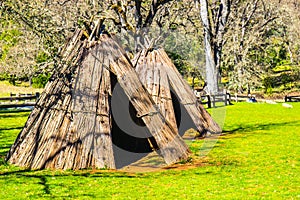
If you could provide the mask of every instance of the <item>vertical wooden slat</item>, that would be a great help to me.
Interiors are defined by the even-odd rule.
[[[174,91],[179,99],[181,104],[187,111],[197,128],[200,133],[202,134],[208,131],[212,133],[220,133],[221,129],[199,102],[190,87],[182,77],[176,68],[163,49],[159,49],[157,50],[153,50],[146,52],[147,51],[142,52],[137,65],[136,70],[140,77],[144,77],[148,73],[153,72],[160,71],[159,75],[160,79],[159,84],[160,84],[159,101],[157,98],[157,93],[152,89],[153,85],[157,84],[155,78],[150,80],[148,79],[140,78],[143,84],[151,95],[155,102],[158,106],[166,118],[171,123],[173,127],[177,127],[176,122],[172,101],[168,101],[162,104],[163,95],[166,99],[171,98],[169,93],[165,97],[162,93],[164,92],[164,88],[170,92],[170,89]],[[165,106],[167,108],[168,116],[164,111]]]
[[[165,70],[161,70],[160,62],[158,57],[156,51],[151,51],[153,52],[149,52],[145,58],[145,52],[143,52],[136,67],[136,71],[142,83],[145,87],[158,107],[160,111],[173,128],[175,131],[175,133],[178,133],[178,129],[175,116],[174,109],[172,102],[171,91],[169,83],[167,74],[166,74]],[[152,77],[150,78],[142,78],[144,77]]]

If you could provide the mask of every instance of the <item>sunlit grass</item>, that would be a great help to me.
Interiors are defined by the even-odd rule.
[[[7,81],[0,81],[0,97],[3,97],[10,96],[10,94],[11,92],[15,94],[20,93],[24,94],[25,93],[33,93],[40,92],[40,93],[44,90],[42,89],[38,89],[30,87],[28,83],[22,83],[22,85],[20,86],[14,86],[8,83],[10,82]]]
[[[0,113],[0,199],[7,199],[122,199],[264,199],[300,199],[300,103],[294,103],[292,109],[283,108],[280,103],[276,105],[239,103],[226,108],[226,119],[224,129],[224,135],[220,136],[217,143],[207,156],[199,157],[204,140],[197,140],[189,143],[193,152],[194,163],[196,167],[184,170],[169,169],[157,172],[139,173],[126,173],[118,171],[93,170],[71,171],[52,171],[48,170],[36,171],[27,171],[8,165],[4,161],[4,157],[26,120],[28,113]]]

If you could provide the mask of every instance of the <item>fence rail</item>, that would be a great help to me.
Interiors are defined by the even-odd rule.
[[[224,106],[231,105],[231,95],[228,93],[223,93],[225,94],[208,95],[202,95],[199,97],[198,98],[201,104],[206,105],[207,105],[208,108],[215,107],[217,107],[216,103],[224,103]]]
[[[285,96],[285,102],[300,102],[300,96],[287,96],[289,95]]]
[[[29,94],[20,94],[22,93],[15,94],[11,93],[9,97],[1,97],[0,100],[0,109],[14,108],[29,107],[33,106],[37,103],[36,102],[40,95],[38,92],[34,94],[33,93]]]

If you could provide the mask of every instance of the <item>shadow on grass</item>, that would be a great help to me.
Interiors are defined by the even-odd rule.
[[[40,170],[21,169],[5,172],[0,172],[0,179],[4,179],[6,183],[12,182],[14,184],[21,184],[25,183],[29,184],[29,180],[36,180],[38,181],[31,184],[37,185],[41,185],[43,187],[35,194],[39,197],[48,197],[63,198],[67,195],[75,195],[70,193],[66,193],[62,195],[59,195],[50,189],[56,186],[63,187],[61,180],[52,181],[56,178],[63,178],[64,185],[65,183],[68,188],[68,180],[72,181],[76,177],[80,177],[80,180],[87,179],[86,182],[90,178],[110,178],[108,177],[115,178],[142,178],[147,176],[140,174],[131,174],[123,172],[110,171],[104,170],[82,170],[74,171],[70,170],[62,171]],[[81,197],[84,197],[96,198],[96,196],[90,194],[81,194]],[[77,193],[75,197],[80,197]],[[73,187],[77,187],[76,183]]]
[[[11,112],[1,112],[0,110],[0,119],[3,118],[8,118],[23,117],[28,117],[30,113],[31,112],[26,111],[25,113],[25,111]]]
[[[10,110],[0,109],[0,115],[5,114],[19,113],[23,113],[28,115],[32,110],[27,109],[29,110],[22,110],[16,109]]]
[[[19,126],[21,127],[14,127],[4,128],[0,128],[0,133],[3,131],[15,130],[19,129],[21,131],[23,128],[23,126]]]
[[[294,126],[300,122],[298,121],[293,121],[289,122],[276,123],[260,124],[241,124],[237,127],[235,127],[232,129],[223,130],[223,135],[231,134],[244,133],[250,133],[256,131],[273,130],[273,129],[275,130],[281,127]]]
[[[17,169],[19,170],[15,170],[4,172],[0,172],[0,178],[6,177],[9,176],[15,176],[20,177],[24,176],[25,177],[29,177],[38,178],[42,176],[47,177],[84,177],[88,178],[93,177],[105,177],[124,178],[128,178],[145,177],[145,175],[135,173],[133,174],[128,173],[114,170],[110,170],[100,169],[95,170],[89,169],[75,170],[77,171],[70,170],[60,171],[56,170],[50,171],[52,170],[48,170],[40,169],[42,170],[24,169]],[[40,173],[45,173],[41,175],[40,174]],[[8,165],[7,162],[6,165]]]

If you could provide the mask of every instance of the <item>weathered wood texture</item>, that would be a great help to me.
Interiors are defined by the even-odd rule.
[[[140,58],[138,59],[137,64],[135,69],[142,83],[149,93],[163,115],[177,133],[178,129],[176,122],[175,114],[172,101],[171,90],[169,82],[168,77],[165,70],[160,66],[161,62],[156,55],[154,51],[146,56],[145,55],[146,52],[143,52]]]
[[[187,83],[182,77],[166,53],[163,49],[159,49],[155,50],[146,50],[142,52],[137,62],[136,70],[143,84],[151,95],[166,118],[170,123],[175,130],[177,127],[170,91],[171,90],[175,93],[179,100],[181,105],[184,107],[190,116],[201,135],[205,135],[207,132],[214,133],[221,133],[222,130],[200,103],[198,102],[197,98],[190,87]]]
[[[159,110],[149,94],[140,81],[131,63],[118,43],[106,35],[102,35],[99,42],[87,43],[81,31],[77,31],[64,48],[62,55],[62,64],[58,66],[59,70],[50,80],[28,119],[26,124],[8,153],[7,160],[11,163],[20,166],[35,169],[49,168],[64,169],[103,168],[115,168],[115,164],[111,134],[112,126],[111,105],[110,101],[112,92],[110,76],[113,72],[130,101],[154,138],[159,152],[168,164],[187,158],[189,154],[189,149],[177,132],[165,119],[163,114]]]
[[[100,59],[96,61],[90,52],[94,49],[86,49],[83,42],[81,40],[83,36],[81,31],[77,31],[66,46],[62,54],[63,61],[60,67],[61,72],[53,76],[47,85],[36,106],[29,117],[25,126],[12,147],[7,157],[8,161],[19,166],[37,169],[45,168],[68,169],[95,168],[115,168],[110,131],[111,121],[108,97],[111,92],[109,71],[103,67],[102,62],[103,56],[97,55]]]
[[[115,41],[108,38],[107,40],[102,42],[104,50],[108,49],[112,50],[106,53],[112,57],[109,64],[110,69],[114,72],[117,77],[118,81],[136,110],[138,115],[143,121],[147,127],[154,138],[158,146],[158,152],[164,159],[167,164],[171,164],[184,159],[188,158],[189,152],[190,152],[187,146],[179,135],[177,131],[170,124],[159,110],[150,95],[142,84],[130,61],[120,47]],[[107,48],[112,45],[115,48]]]

